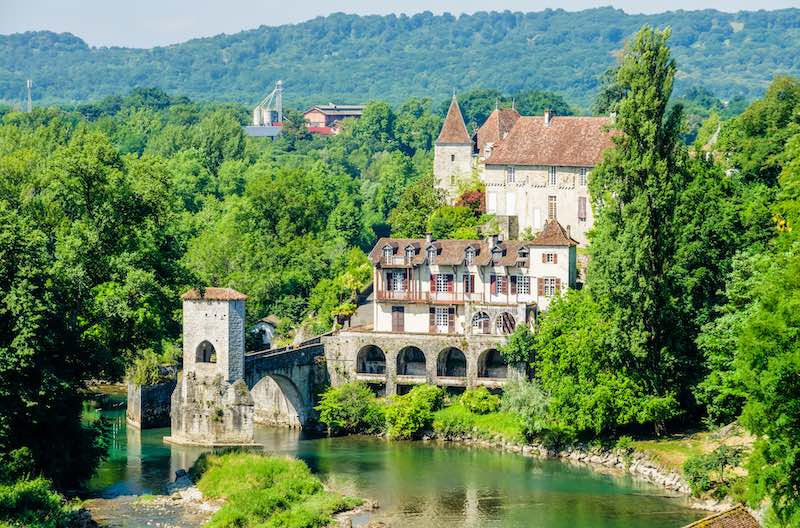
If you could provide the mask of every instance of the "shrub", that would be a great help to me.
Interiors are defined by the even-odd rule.
[[[536,338],[534,334],[527,325],[519,325],[509,337],[507,343],[499,347],[500,352],[507,362],[511,365],[522,363],[526,363],[530,361],[534,352]]]
[[[478,388],[466,390],[460,399],[460,403],[467,409],[473,413],[478,414],[484,414],[496,412],[500,406],[500,397],[491,393],[486,387],[478,387]]]
[[[415,387],[406,395],[394,397],[386,410],[386,419],[387,431],[390,438],[405,439],[416,437],[424,430],[432,427],[433,412],[441,408],[444,401],[444,392],[441,388],[429,385],[421,385]]]
[[[721,445],[709,453],[690,457],[684,462],[683,473],[694,495],[699,496],[709,492],[718,498],[724,497],[731,488],[731,484],[736,482],[735,475],[727,474],[734,479],[726,478],[726,468],[735,468],[740,464],[744,453],[744,448],[740,446],[733,446]]]
[[[208,497],[226,499],[225,503],[206,526],[210,528],[229,528],[245,526],[255,526],[293,528],[319,527],[329,525],[333,513],[353,508],[362,501],[326,491],[319,479],[312,475],[309,469],[302,461],[243,452],[230,451],[218,455],[208,454],[202,455],[190,472],[194,476],[200,476],[197,486]]]
[[[436,412],[433,421],[433,429],[439,437],[446,439],[450,439],[458,437],[468,436],[472,434],[475,421],[475,416],[467,409],[462,405],[456,404]]]
[[[66,505],[62,496],[53,490],[49,481],[42,478],[24,479],[8,484],[0,484],[0,526],[7,526],[33,528],[66,528],[75,525],[77,513],[74,509]]]
[[[320,421],[328,426],[329,430],[335,433],[374,433],[382,431],[385,426],[384,408],[366,384],[359,382],[353,382],[326,390],[322,395],[319,404],[316,408],[320,414]]]
[[[520,379],[515,379],[508,382],[505,387],[501,402],[501,410],[517,415],[521,421],[523,432],[528,439],[535,438],[548,428],[548,398],[535,381],[528,381]]]
[[[627,435],[622,435],[616,440],[615,445],[615,449],[621,450],[627,452],[633,451],[634,447],[634,441],[632,437]]]

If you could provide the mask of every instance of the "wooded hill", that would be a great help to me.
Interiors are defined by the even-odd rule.
[[[671,49],[680,66],[676,89],[679,94],[694,86],[704,86],[721,98],[760,96],[776,74],[800,75],[800,9],[731,13],[710,10],[633,16],[609,7],[575,12],[552,10],[532,13],[484,12],[456,17],[446,14],[437,17],[429,12],[408,16],[363,16],[335,14],[292,25],[259,28],[230,35],[220,35],[152,49],[91,47],[73,34],[42,31],[0,37],[0,99],[16,105],[24,99],[25,78],[35,79],[34,102],[83,101],[126,92],[137,86],[157,87],[197,99],[230,100],[252,105],[279,79],[285,80],[287,105],[300,106],[312,102],[360,102],[380,98],[395,103],[417,95],[439,99],[455,90],[489,87],[512,93],[535,89],[556,91],[573,104],[588,109],[599,84],[599,77],[616,59],[626,40],[644,24],[672,27]]]

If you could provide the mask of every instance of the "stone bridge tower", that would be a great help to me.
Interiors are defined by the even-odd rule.
[[[253,444],[253,401],[244,379],[245,295],[228,288],[208,288],[203,291],[191,290],[183,295],[183,373],[172,395],[171,424],[171,436],[164,439],[169,443],[215,446]]]

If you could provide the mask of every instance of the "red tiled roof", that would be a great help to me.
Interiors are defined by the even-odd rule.
[[[605,128],[611,121],[606,117],[595,117],[553,116],[548,126],[543,116],[523,116],[518,119],[508,135],[493,147],[490,157],[486,160],[486,164],[539,165],[593,167],[601,161],[604,150],[612,146],[611,133]]]
[[[439,135],[435,144],[440,144],[471,145],[472,141],[468,133],[459,107],[455,96],[453,96],[448,112]]]
[[[477,130],[477,147],[480,155],[484,155],[484,149],[487,143],[492,143],[496,145],[509,134],[514,125],[521,116],[515,109],[503,108],[505,109],[495,109],[490,115],[481,127]]]
[[[685,528],[761,528],[758,522],[743,506],[737,506],[733,508],[720,513],[715,514],[695,522],[684,527]]]
[[[545,224],[544,228],[530,244],[536,246],[573,246],[579,244],[573,239],[572,239],[558,221],[554,220],[548,220]]]
[[[202,297],[197,289],[192,289],[183,294],[182,299],[187,300],[246,300],[247,296],[231,288],[224,288],[210,287],[204,289],[204,293]]]
[[[307,126],[307,130],[312,134],[327,135],[333,135],[335,132],[333,128],[324,126]]]

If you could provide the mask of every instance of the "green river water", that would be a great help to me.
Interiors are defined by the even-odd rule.
[[[629,528],[676,528],[702,517],[704,513],[687,508],[685,499],[671,495],[663,490],[624,475],[599,473],[591,469],[551,460],[541,460],[486,449],[417,442],[392,442],[370,437],[324,438],[286,429],[258,427],[256,436],[267,452],[295,456],[303,460],[333,489],[347,494],[377,500],[379,510],[354,518],[354,526],[364,525],[369,521],[382,521],[391,527],[404,528],[511,527],[586,528],[624,527]],[[189,467],[204,449],[169,446],[161,442],[169,429],[139,431],[125,426],[124,410],[104,411],[113,421],[113,443],[109,459],[103,463],[90,485],[90,494],[99,498],[100,520],[113,526],[126,527],[144,526],[154,519],[151,514],[146,519],[126,508],[138,495],[164,493],[164,487],[174,476],[176,470]],[[193,526],[200,523],[176,516],[175,512],[165,511],[155,520],[170,526]]]

